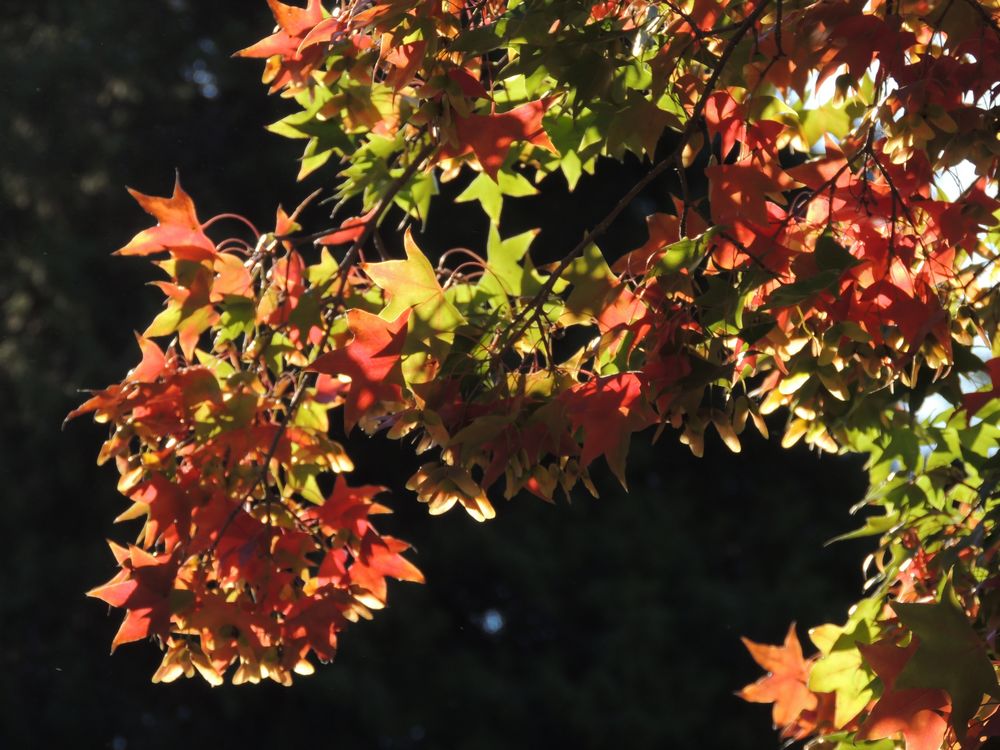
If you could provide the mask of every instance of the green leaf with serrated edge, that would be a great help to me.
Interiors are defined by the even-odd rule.
[[[714,237],[718,230],[713,228],[696,237],[692,238],[684,238],[665,247],[661,255],[654,266],[654,273],[669,273],[684,269],[691,270],[704,258],[708,248],[709,241]]]
[[[531,243],[538,234],[537,230],[531,230],[502,240],[497,226],[491,225],[489,230],[487,244],[487,264],[476,288],[485,296],[490,307],[509,306],[509,299],[535,294],[542,286],[531,273],[529,268],[523,261]]]
[[[254,329],[255,319],[255,308],[252,300],[239,297],[232,297],[223,302],[219,323],[220,330],[216,340],[220,342],[233,341],[244,335],[251,333]]]
[[[394,200],[395,204],[405,211],[419,220],[425,226],[433,197],[439,193],[439,188],[437,179],[433,172],[417,173],[412,177],[404,188],[399,191]]]
[[[771,309],[789,307],[799,304],[820,293],[831,290],[841,278],[842,274],[841,270],[824,270],[808,278],[778,287],[768,296],[766,306]]]
[[[498,35],[496,26],[492,25],[473,29],[465,30],[450,43],[449,48],[450,52],[463,52],[475,55],[481,55],[503,46],[506,42],[504,38]]]
[[[864,526],[849,532],[834,537],[827,542],[826,545],[832,544],[836,542],[843,541],[871,536],[880,536],[886,533],[892,528],[899,523],[900,517],[898,513],[890,513],[883,516],[873,516],[866,519]]]
[[[871,683],[874,676],[863,661],[862,656],[857,647],[858,643],[868,644],[872,642],[872,632],[876,616],[881,608],[880,600],[873,598],[864,600],[854,607],[846,623],[842,626],[828,624],[810,630],[810,638],[822,654],[811,668],[808,685],[810,690],[835,694],[835,710],[834,723],[836,727],[842,727],[859,714],[874,696]]]
[[[817,240],[814,255],[817,267],[822,271],[838,271],[842,272],[861,263],[850,252],[828,235],[824,234]]]
[[[901,622],[920,640],[917,649],[896,680],[896,689],[919,688],[939,688],[948,692],[952,700],[951,724],[961,731],[979,708],[985,694],[995,695],[998,691],[997,677],[985,645],[968,620],[955,594],[952,582],[948,580],[941,591],[940,600],[933,603],[891,603]]]
[[[308,280],[311,285],[322,286],[328,284],[337,274],[339,270],[339,263],[333,256],[327,248],[323,247],[320,253],[320,262],[316,264],[308,266],[307,271],[307,276]]]
[[[499,184],[490,179],[486,173],[480,173],[455,199],[456,203],[479,201],[482,209],[494,224],[499,222],[502,208],[503,196]]]
[[[562,323],[586,322],[596,317],[603,307],[605,298],[612,289],[616,278],[600,250],[594,243],[587,245],[583,252],[573,261],[561,276],[572,285],[572,290],[567,298]]]

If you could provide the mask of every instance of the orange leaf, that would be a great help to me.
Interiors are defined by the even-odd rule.
[[[198,219],[193,201],[181,186],[178,177],[175,181],[173,193],[170,198],[145,195],[129,187],[129,192],[146,212],[158,220],[157,226],[140,232],[125,246],[119,249],[115,254],[141,256],[166,251],[175,257],[190,260],[212,259],[216,254],[215,246],[202,230],[202,224]]]
[[[790,627],[782,646],[761,644],[741,638],[753,659],[770,674],[745,687],[738,693],[739,697],[751,702],[773,703],[772,714],[775,726],[785,729],[798,721],[803,712],[815,710],[818,704],[817,694],[807,688],[810,664],[804,657],[793,623]]]

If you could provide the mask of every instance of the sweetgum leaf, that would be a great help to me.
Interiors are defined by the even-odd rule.
[[[954,595],[954,591],[950,583],[944,590],[940,601],[933,603],[893,603],[892,607],[901,620],[919,640],[916,651],[896,681],[897,688],[939,688],[948,692],[952,700],[952,724],[959,729],[963,729],[978,709],[985,695],[998,693],[997,677],[983,641],[973,628]]]

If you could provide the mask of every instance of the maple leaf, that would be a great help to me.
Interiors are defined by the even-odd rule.
[[[485,99],[489,98],[489,94],[484,87],[480,80],[469,70],[463,67],[457,67],[447,70],[448,77],[457,84],[463,95],[475,99],[480,98]]]
[[[876,55],[882,67],[894,72],[904,64],[904,51],[917,41],[913,32],[899,29],[897,25],[870,14],[859,14],[847,18],[836,26],[831,36],[832,45],[838,50],[833,59],[820,74],[819,84],[842,65],[847,65],[849,73],[854,80],[860,80]]]
[[[253,298],[252,279],[250,272],[239,257],[227,252],[219,252],[216,257],[213,265],[216,275],[211,287],[210,300],[214,302],[222,301],[227,297],[233,296],[249,298]]]
[[[129,497],[140,509],[144,509],[148,519],[144,530],[145,546],[150,547],[163,536],[167,535],[165,541],[167,549],[172,549],[180,539],[180,535],[187,535],[190,516],[190,507],[186,500],[186,493],[179,485],[169,481],[160,472],[155,472],[150,475],[148,480],[141,484]]]
[[[275,33],[235,53],[235,56],[253,58],[269,58],[268,66],[265,70],[264,82],[271,84],[270,93],[275,92],[287,84],[303,82],[308,74],[323,58],[322,47],[303,45],[310,32],[324,21],[323,9],[320,0],[309,0],[305,8],[285,4],[277,0],[267,0],[278,27]],[[333,34],[340,25],[334,21]]]
[[[744,688],[736,695],[750,702],[773,703],[772,713],[774,725],[784,730],[794,726],[804,712],[815,710],[818,706],[818,695],[807,688],[811,662],[805,659],[795,631],[795,623],[791,623],[783,645],[760,644],[745,638],[741,639],[754,661],[770,673]]]
[[[388,536],[380,536],[370,529],[362,537],[355,560],[348,570],[348,575],[351,581],[367,589],[381,605],[385,603],[387,589],[385,580],[387,576],[400,580],[418,583],[424,583],[423,574],[410,562],[403,557],[400,553],[409,549],[409,544]]]
[[[388,75],[387,82],[396,92],[411,82],[424,59],[427,46],[426,41],[420,40],[412,43],[404,44],[386,51],[383,59],[396,68]]]
[[[745,219],[765,228],[769,222],[766,196],[780,197],[782,192],[799,184],[780,168],[771,163],[755,164],[748,161],[731,164],[723,164],[706,167],[705,172],[710,181],[710,205],[713,219],[720,224],[727,224],[737,219]]]
[[[454,339],[454,331],[466,322],[464,316],[447,298],[437,278],[437,274],[425,255],[416,244],[409,230],[404,235],[405,259],[362,264],[363,270],[384,293],[388,303],[379,315],[385,319],[395,319],[406,310],[411,310],[414,320],[410,336],[412,343],[425,345],[421,349],[431,354],[439,363],[446,356]],[[421,373],[415,369],[406,373],[409,381],[421,380]],[[415,367],[419,358],[412,358]]]
[[[720,154],[724,160],[738,142],[746,139],[747,116],[746,107],[735,100],[727,91],[717,91],[707,98],[704,110],[704,115],[707,129],[710,137],[720,136],[721,147]]]
[[[127,190],[144,210],[158,221],[157,226],[139,233],[126,245],[114,253],[129,256],[142,256],[167,251],[177,258],[197,261],[214,258],[216,254],[215,244],[202,232],[203,225],[198,219],[193,201],[181,186],[178,175],[171,198],[146,195],[130,188]]]
[[[856,734],[857,740],[868,740],[888,738],[901,734],[906,742],[906,750],[939,750],[947,729],[947,722],[943,715],[950,712],[951,703],[945,691],[932,688],[896,689],[897,678],[918,647],[915,641],[905,648],[899,648],[888,642],[882,642],[870,645],[858,644],[861,653],[883,683],[885,690],[882,696],[872,709]]]
[[[126,549],[111,543],[112,552],[122,569],[112,580],[89,591],[87,595],[100,599],[115,607],[124,607],[129,611],[112,643],[112,652],[121,644],[135,641],[151,635],[163,635],[169,626],[170,610],[169,597],[179,562],[170,554],[153,555],[135,546]]]
[[[405,310],[393,321],[386,321],[377,316],[359,309],[350,309],[347,314],[348,326],[353,335],[352,341],[343,348],[323,354],[306,369],[330,375],[345,375],[351,378],[351,386],[345,397],[344,415],[345,427],[349,432],[365,412],[379,401],[402,402],[402,388],[398,382],[402,377],[397,372],[405,340],[409,309]]]
[[[573,430],[583,429],[583,445],[580,460],[581,467],[585,467],[602,454],[620,482],[625,486],[624,465],[631,433],[643,429],[653,423],[655,415],[645,401],[645,384],[639,373],[627,372],[614,375],[598,377],[574,386],[560,395]]]
[[[526,103],[501,114],[459,116],[455,117],[455,129],[459,144],[458,152],[444,151],[444,155],[457,156],[472,151],[485,172],[496,182],[498,173],[506,158],[511,144],[517,141],[524,141],[548,150],[554,153],[558,153],[542,126],[543,115],[555,100],[551,97]]]
[[[338,228],[318,239],[317,243],[323,245],[340,245],[352,243],[364,234],[367,225],[374,217],[374,210],[361,216],[351,217],[344,220]]]
[[[388,512],[388,509],[374,501],[375,495],[388,491],[385,487],[373,485],[350,486],[342,475],[338,475],[331,493],[320,506],[307,509],[303,517],[317,520],[326,534],[334,534],[343,529],[349,529],[359,537],[363,536],[368,527],[367,517],[372,513]]]
[[[621,274],[626,273],[635,276],[641,276],[645,274],[654,262],[661,254],[664,248],[680,239],[679,232],[680,221],[678,217],[670,214],[660,213],[654,213],[645,217],[645,222],[648,235],[647,241],[618,260],[612,267],[615,272]]]
[[[155,342],[136,333],[136,338],[142,354],[141,362],[136,367],[132,369],[126,377],[126,381],[137,383],[152,383],[165,371],[167,361],[163,352]]]
[[[320,0],[309,0],[305,8],[285,4],[277,0],[266,0],[279,28],[274,33],[246,48],[240,50],[235,54],[242,57],[265,58],[277,55],[285,57],[292,57],[296,55],[305,35],[323,20],[322,6]]]
[[[964,732],[968,723],[979,708],[985,694],[994,694],[998,688],[997,676],[985,644],[973,628],[954,595],[953,586],[949,583],[944,588],[940,601],[929,603],[893,603],[892,607],[900,619],[913,633],[918,646],[896,681],[900,688],[939,688],[945,690],[951,698],[952,709],[951,718],[956,729]]]

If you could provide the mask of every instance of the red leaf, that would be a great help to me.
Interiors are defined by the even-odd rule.
[[[405,340],[409,309],[403,312],[395,321],[387,322],[377,316],[359,309],[350,309],[347,314],[349,327],[354,336],[353,340],[344,348],[322,355],[307,369],[331,375],[342,374],[351,378],[351,386],[345,398],[344,417],[347,430],[352,429],[364,412],[379,401],[399,402],[402,398],[402,391],[399,384],[387,381],[398,365]]]
[[[352,243],[364,234],[365,229],[368,223],[374,217],[374,210],[360,216],[347,218],[341,224],[339,228],[325,235],[317,240],[318,244],[330,246],[333,245],[340,245]]]
[[[964,394],[962,398],[962,402],[970,417],[976,414],[982,407],[995,398],[1000,397],[1000,358],[993,358],[985,363],[985,368],[989,374],[991,382],[991,388],[987,391]]]
[[[264,81],[271,84],[270,89],[272,93],[291,83],[303,83],[309,74],[323,59],[323,47],[316,44],[305,45],[311,32],[322,24],[328,29],[327,39],[342,28],[339,20],[327,19],[325,25],[321,0],[308,0],[307,7],[303,8],[284,4],[278,0],[267,0],[279,28],[275,33],[244,49],[237,52],[236,56],[256,58],[276,58],[280,64],[266,67]]]
[[[734,100],[730,94],[724,91],[717,91],[707,98],[704,110],[704,115],[707,129],[710,137],[721,136],[721,154],[724,160],[738,141],[743,142],[746,138],[747,116],[746,108]]]
[[[127,556],[113,544],[111,548],[123,569],[111,581],[88,592],[88,596],[98,598],[115,607],[126,607],[129,611],[112,644],[112,652],[120,644],[137,640],[152,634],[164,635],[169,626],[170,610],[169,598],[179,563],[170,554],[152,555],[134,546],[130,547]]]
[[[253,297],[252,280],[250,272],[239,257],[229,253],[224,252],[217,255],[213,264],[216,275],[210,294],[210,300],[214,302],[221,301],[227,296]]]
[[[747,161],[738,163],[708,166],[705,171],[710,181],[710,206],[713,219],[720,224],[728,224],[738,219],[746,219],[760,226],[767,226],[769,222],[767,203],[764,198],[769,194],[777,195],[796,186],[796,182],[779,167],[771,164],[760,164]]]
[[[319,507],[309,509],[303,514],[306,518],[318,520],[321,528],[325,534],[335,534],[341,530],[347,529],[359,536],[363,536],[367,528],[367,519],[370,513],[384,508],[374,503],[374,498],[377,494],[387,491],[385,487],[373,485],[350,486],[342,476],[338,475],[332,492]]]
[[[485,99],[489,98],[489,94],[478,79],[466,68],[459,67],[449,69],[446,74],[457,84],[464,95],[473,98],[481,98]]]
[[[266,58],[274,55],[295,56],[305,35],[324,20],[320,0],[308,0],[307,7],[303,8],[285,4],[277,0],[266,0],[279,27],[275,33],[236,53],[236,56],[260,58]]]
[[[604,455],[609,465],[624,485],[624,462],[631,433],[642,429],[653,423],[655,416],[644,400],[644,384],[639,375],[631,371],[615,375],[594,378],[573,387],[561,394],[560,398],[566,406],[566,412],[574,431],[582,428],[584,435],[580,464],[584,468],[600,455]]]
[[[455,118],[455,128],[459,143],[459,150],[450,156],[459,156],[471,150],[487,174],[495,180],[513,142],[524,141],[556,153],[558,153],[542,126],[542,117],[555,98],[548,98],[526,103],[502,114],[478,115]]]
[[[885,691],[855,735],[857,740],[870,740],[888,738],[901,734],[906,742],[906,750],[937,750],[941,747],[948,724],[945,715],[950,713],[951,703],[949,696],[944,690],[927,688],[895,690],[894,685],[896,679],[919,645],[914,640],[907,648],[899,648],[888,642],[882,642],[870,645],[859,644],[859,649],[885,686]]]
[[[162,350],[151,340],[136,333],[136,337],[142,353],[142,360],[126,377],[126,382],[143,383],[150,383],[155,381],[164,370],[166,363],[166,358]]]

